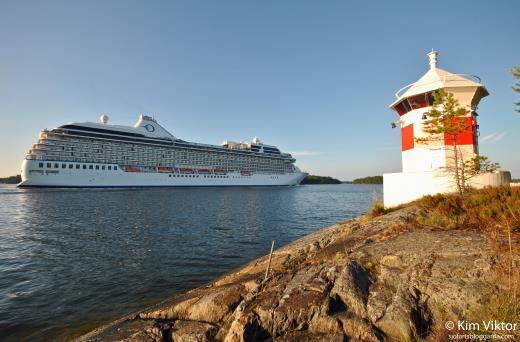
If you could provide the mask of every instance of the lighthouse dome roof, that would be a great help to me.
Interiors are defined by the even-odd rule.
[[[392,107],[401,101],[406,98],[444,88],[477,87],[482,88],[483,92],[482,97],[489,95],[488,92],[477,76],[464,74],[458,74],[452,73],[437,67],[437,60],[438,52],[433,51],[428,54],[430,61],[430,68],[419,80],[400,89],[396,94],[396,100],[389,106]]]

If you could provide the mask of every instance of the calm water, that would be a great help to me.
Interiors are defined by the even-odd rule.
[[[380,193],[381,186],[357,185],[310,185],[284,188],[221,188],[93,190],[24,190],[9,186],[0,186],[0,339],[5,340],[63,340],[101,324],[142,308],[185,290],[202,284],[258,256],[268,253],[273,238],[278,247],[317,229],[364,213],[370,207],[374,192]]]

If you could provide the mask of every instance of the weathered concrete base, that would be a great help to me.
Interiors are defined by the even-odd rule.
[[[270,277],[264,281],[268,256],[257,259],[209,284],[98,329],[80,338],[81,341],[269,341],[413,341],[417,340],[436,341],[444,338],[432,333],[432,326],[442,324],[445,320],[468,319],[475,312],[481,313],[500,288],[496,279],[497,260],[487,239],[480,232],[459,230],[434,230],[414,225],[417,208],[409,207],[371,220],[363,217],[322,229],[274,252]]]
[[[383,185],[384,207],[392,207],[413,201],[427,195],[433,195],[439,193],[447,193],[456,192],[456,185],[450,175],[437,171],[425,171],[421,172],[412,172],[390,173],[383,175]],[[469,181],[469,185],[478,189],[488,186],[509,186],[511,179],[511,174],[507,171],[497,171],[497,172],[481,174],[476,176]]]

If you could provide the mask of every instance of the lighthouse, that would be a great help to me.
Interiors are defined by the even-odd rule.
[[[389,107],[396,112],[398,118],[392,123],[392,127],[401,129],[402,172],[398,173],[384,174],[384,204],[388,207],[408,202],[429,194],[452,192],[456,189],[451,178],[444,171],[453,163],[454,143],[457,147],[457,151],[463,160],[470,160],[479,154],[478,142],[479,130],[477,109],[480,100],[490,94],[477,76],[471,75],[451,73],[438,67],[439,52],[431,51],[428,55],[429,69],[419,80],[400,89],[395,95],[396,99]],[[448,135],[440,136],[432,141],[417,140],[430,136],[424,130],[424,124],[428,119],[428,113],[432,108],[434,100],[434,92],[441,89],[452,94],[458,102],[460,107],[466,108],[468,113],[465,117],[455,118],[464,121],[465,131],[457,135],[455,143],[452,136]],[[477,188],[489,185],[499,186],[509,184],[511,173],[503,171],[479,175],[472,180],[470,185]]]

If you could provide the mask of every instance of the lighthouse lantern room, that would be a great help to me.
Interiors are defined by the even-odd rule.
[[[460,117],[455,119],[465,121],[467,129],[456,137],[457,150],[464,160],[469,160],[479,154],[478,141],[477,106],[482,98],[490,94],[477,76],[451,73],[437,67],[439,52],[431,51],[428,55],[430,68],[418,81],[402,88],[396,94],[396,100],[389,106],[400,116],[392,125],[401,129],[402,173],[384,174],[384,206],[392,206],[411,201],[427,194],[431,194],[454,191],[454,184],[444,170],[454,162],[452,137],[448,135],[437,137],[426,142],[416,140],[429,136],[424,131],[424,124],[428,119],[428,113],[432,108],[434,100],[434,92],[441,89],[452,94],[460,106],[468,109],[467,117]],[[479,188],[486,185],[496,185],[509,184],[510,176],[509,172],[495,172],[497,173],[479,175],[471,185]]]

